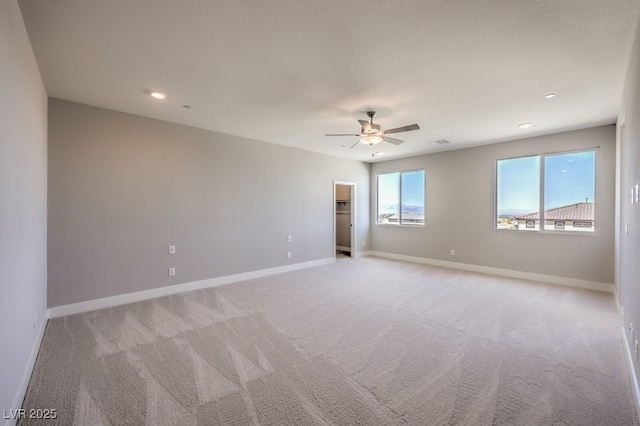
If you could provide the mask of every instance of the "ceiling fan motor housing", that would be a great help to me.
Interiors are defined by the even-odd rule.
[[[369,135],[376,134],[380,133],[380,125],[376,124],[371,124],[370,126],[371,128],[370,129],[366,129],[362,128],[361,131],[363,135]]]

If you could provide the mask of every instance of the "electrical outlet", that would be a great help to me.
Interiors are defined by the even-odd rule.
[[[168,254],[175,254],[176,251],[175,246],[176,245],[170,245],[168,248]]]
[[[638,361],[638,342],[636,339],[634,343],[635,355],[635,360]]]
[[[170,269],[169,267],[168,274],[170,276],[175,276],[176,272],[176,268],[175,267],[171,267]]]
[[[290,236],[287,236],[287,242],[292,242],[292,236],[288,235]]]
[[[633,342],[634,340],[634,329],[633,324],[634,323],[630,322],[628,330],[629,330],[629,342]]]
[[[34,312],[33,319],[33,328],[36,328],[37,324],[37,314],[38,313]]]
[[[292,256],[292,252],[288,251],[290,252],[287,252],[287,258],[289,258],[289,260]]]
[[[450,250],[450,255],[453,256],[455,256],[455,250],[453,249]]]
[[[366,241],[363,241],[362,246],[365,247],[366,245]]]

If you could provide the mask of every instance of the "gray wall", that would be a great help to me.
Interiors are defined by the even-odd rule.
[[[333,257],[334,180],[357,182],[358,248],[368,250],[361,243],[369,241],[369,164],[289,148],[50,98],[49,108],[49,307],[56,306],[211,278]],[[169,256],[166,250],[169,244],[176,244],[176,255]],[[167,270],[172,266],[177,268],[176,277],[168,277]],[[286,251],[292,251],[293,257],[287,260]]]
[[[0,4],[0,109],[0,272],[0,389],[0,409],[10,409],[18,396],[23,375],[28,368],[28,360],[36,342],[37,334],[45,319],[47,287],[46,231],[47,219],[47,101],[46,94],[17,3],[13,0],[2,0]],[[37,317],[37,325],[33,326],[34,313]]]
[[[605,126],[596,128],[479,147],[379,163],[372,165],[372,189],[378,173],[422,168],[426,169],[426,226],[422,228],[372,225],[372,250],[433,259],[606,283],[614,283],[614,195],[615,167],[615,126]],[[495,166],[497,159],[560,151],[588,148],[599,146],[597,177],[597,235],[549,234],[499,231],[494,229]],[[375,203],[375,190],[372,190],[372,202]],[[455,257],[450,256],[450,249],[455,249]]]
[[[634,323],[636,340],[640,338],[640,203],[631,204],[631,188],[640,182],[640,24],[637,29],[631,53],[618,124],[618,135],[620,150],[620,189],[620,226],[619,249],[617,256],[620,263],[620,268],[616,283],[619,296],[619,302],[624,308],[624,324],[628,327],[630,323]],[[636,376],[640,375],[640,369],[635,361]],[[625,223],[629,228],[629,235],[625,236]],[[634,354],[634,349],[632,345],[629,350]]]

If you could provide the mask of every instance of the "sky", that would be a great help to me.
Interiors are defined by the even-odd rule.
[[[498,161],[498,212],[509,210],[523,210],[534,212],[539,210],[541,161],[544,161],[544,208],[548,209],[587,201],[595,201],[595,150],[575,153],[551,155],[544,157],[535,156]]]
[[[402,176],[402,190],[403,204],[408,205],[419,206],[424,205],[424,192],[425,188],[424,171],[416,171],[414,172],[405,172]]]
[[[411,172],[404,172],[402,176],[402,193],[403,199],[402,203],[405,205],[424,206],[424,191],[425,187],[423,170]],[[378,201],[380,205],[393,205],[399,203],[399,187],[400,173],[378,174]]]
[[[399,195],[399,173],[390,173],[388,174],[384,174],[378,175],[378,203],[381,205],[389,205],[398,203]]]

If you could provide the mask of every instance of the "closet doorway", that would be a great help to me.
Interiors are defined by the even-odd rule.
[[[336,258],[349,257],[356,257],[356,183],[350,182],[334,181],[334,245]]]

